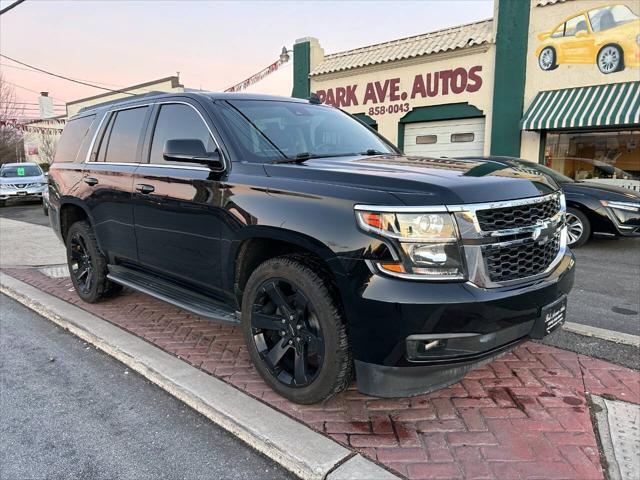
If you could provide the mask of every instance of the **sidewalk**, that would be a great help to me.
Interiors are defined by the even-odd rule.
[[[276,394],[260,379],[251,366],[239,328],[213,323],[145,295],[126,290],[121,296],[99,304],[87,305],[78,299],[68,278],[51,278],[35,268],[4,268],[4,272],[43,291],[86,310],[176,356],[185,362],[244,391],[253,397],[409,479],[456,478],[476,479],[557,478],[582,480],[603,478],[600,454],[588,407],[589,393],[640,405],[640,373],[589,357],[530,342],[479,370],[472,371],[459,383],[440,391],[408,399],[377,399],[359,394],[353,387],[321,405],[303,406],[292,404]]]

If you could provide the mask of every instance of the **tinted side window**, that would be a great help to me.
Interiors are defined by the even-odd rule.
[[[206,126],[199,114],[190,106],[182,104],[166,104],[161,106],[156,123],[154,131],[150,155],[150,163],[159,164],[176,164],[176,162],[169,162],[163,159],[163,155],[164,145],[167,140],[178,139],[197,139],[202,141],[207,152],[211,152],[215,151],[217,147]],[[184,162],[178,162],[182,165],[192,165]],[[198,164],[192,164],[196,165],[203,166]]]
[[[101,146],[101,150],[98,158],[106,162],[117,163],[138,163],[137,155],[138,147],[148,107],[142,107],[118,111],[112,117],[110,121],[110,125],[107,129]],[[106,148],[103,154],[103,147]]]
[[[76,161],[79,150],[95,118],[95,114],[86,117],[75,119],[68,122],[65,127],[62,135],[58,143],[54,159],[55,163],[72,162]],[[85,160],[81,158],[79,161]]]

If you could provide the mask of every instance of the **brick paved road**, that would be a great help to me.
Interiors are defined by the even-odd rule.
[[[586,393],[603,394],[640,404],[640,373],[603,361],[536,343],[528,343],[481,369],[469,373],[461,382],[440,391],[407,399],[378,399],[359,394],[353,387],[321,405],[301,406],[290,403],[270,390],[251,367],[239,328],[210,322],[147,296],[129,291],[116,298],[99,304],[86,305],[77,298],[68,279],[51,279],[34,270],[5,270],[15,277],[88,310],[176,355],[198,368],[226,381],[321,432],[412,479],[455,478],[479,479],[556,478],[583,480],[603,478],[596,442],[586,402]]]

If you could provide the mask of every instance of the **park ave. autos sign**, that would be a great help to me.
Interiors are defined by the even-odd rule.
[[[354,83],[348,85],[315,91],[321,102],[341,108],[359,106],[368,106],[367,113],[371,115],[378,115],[407,112],[412,108],[412,101],[431,97],[460,95],[465,92],[474,93],[482,87],[483,81],[481,76],[482,66],[477,65],[467,69],[462,67],[415,75],[406,85],[400,78],[391,78],[384,80],[369,82],[365,85]]]

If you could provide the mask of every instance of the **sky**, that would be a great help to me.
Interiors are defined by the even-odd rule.
[[[493,0],[349,1],[228,1],[80,0],[74,1],[28,0],[0,17],[0,52],[21,61],[56,73],[113,88],[137,84],[180,73],[181,83],[188,87],[216,91],[238,83],[278,59],[282,47],[292,48],[296,38],[317,37],[327,54],[493,17]],[[102,93],[102,91],[31,71],[2,57],[0,67],[4,80],[20,87],[14,90],[19,101],[36,103],[39,91],[49,91],[56,104]],[[292,83],[292,60],[271,76],[251,87],[248,91],[290,96]],[[4,8],[15,0],[0,0],[0,7]]]

